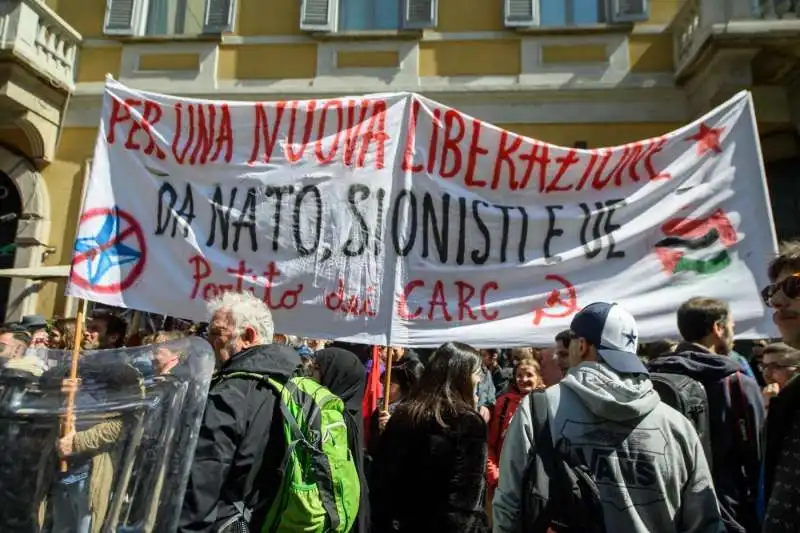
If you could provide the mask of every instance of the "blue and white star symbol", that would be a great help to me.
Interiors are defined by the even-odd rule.
[[[637,341],[637,337],[636,333],[632,331],[628,332],[627,332],[622,331],[622,336],[627,340],[626,345],[626,347],[636,346],[635,345]]]
[[[79,258],[86,261],[87,281],[92,285],[96,285],[101,282],[106,275],[111,269],[139,261],[142,256],[142,251],[129,246],[123,242],[127,236],[135,231],[130,227],[121,232],[122,220],[116,208],[105,215],[101,226],[96,234],[77,238],[74,247],[76,254],[75,264],[79,262]]]

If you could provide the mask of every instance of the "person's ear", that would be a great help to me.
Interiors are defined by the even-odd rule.
[[[579,346],[578,345],[581,360],[585,360],[589,359],[590,351],[590,345],[588,341],[584,338],[578,338]]]
[[[247,344],[252,345],[256,343],[258,336],[255,330],[252,326],[245,326],[242,336],[242,340],[246,342]]]

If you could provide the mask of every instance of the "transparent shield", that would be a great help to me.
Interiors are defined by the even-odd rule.
[[[132,348],[83,352],[79,361],[77,385],[68,381],[72,353],[54,350],[32,350],[23,358],[9,361],[0,371],[0,529],[4,533],[40,533],[175,532],[214,365],[213,349],[203,340],[193,337],[161,344]],[[65,436],[63,431],[70,391],[74,390],[74,430]]]

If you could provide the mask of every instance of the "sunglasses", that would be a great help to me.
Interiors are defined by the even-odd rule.
[[[794,366],[790,365],[784,365],[777,363],[769,363],[765,364],[758,364],[759,369],[763,372],[768,370],[770,371],[774,371],[782,369],[795,368]]]
[[[761,296],[764,302],[767,307],[773,307],[772,300],[778,291],[782,291],[788,299],[795,299],[800,297],[800,273],[795,273],[780,282],[771,284],[764,288],[761,293]]]

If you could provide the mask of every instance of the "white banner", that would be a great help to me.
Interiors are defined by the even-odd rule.
[[[321,338],[342,338],[371,343],[429,347],[453,339],[481,346],[548,345],[580,307],[597,300],[617,301],[636,316],[643,339],[676,335],[676,308],[689,297],[702,295],[730,302],[740,337],[766,336],[775,333],[758,295],[776,247],[751,98],[745,91],[696,122],[663,136],[617,147],[586,150],[559,147],[514,134],[417,95],[404,93],[335,99],[267,103],[194,100],[138,91],[108,80],[86,202],[81,214],[68,293],[91,301],[206,321],[205,301],[226,290],[251,291],[272,307],[278,332]]]

